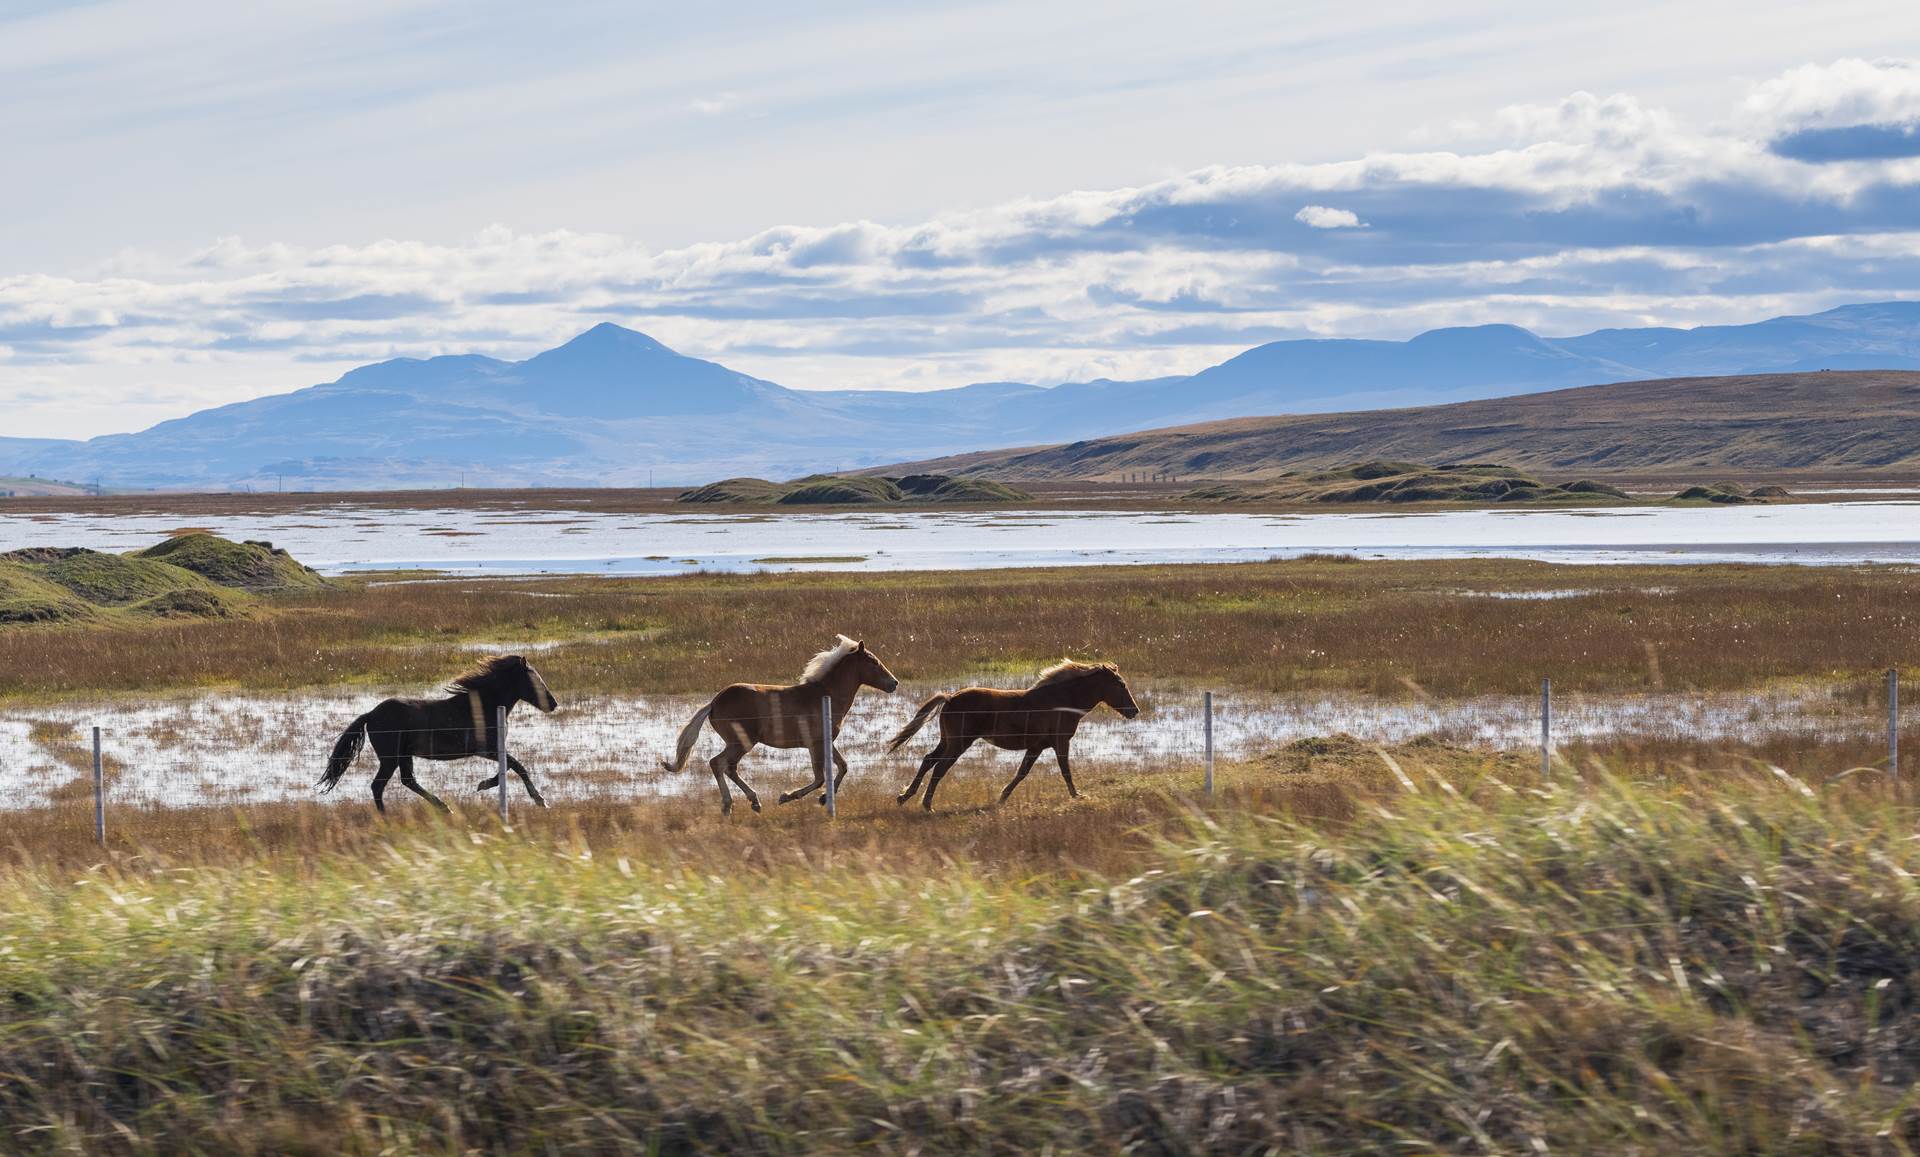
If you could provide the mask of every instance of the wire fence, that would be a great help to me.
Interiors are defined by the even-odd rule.
[[[0,771],[8,785],[0,810],[52,808],[94,811],[96,830],[118,809],[228,809],[298,800],[367,807],[382,748],[410,755],[415,782],[451,803],[516,809],[532,803],[518,775],[500,756],[510,754],[549,803],[625,802],[688,793],[719,793],[712,765],[727,733],[704,725],[683,771],[666,772],[681,730],[708,699],[694,696],[588,696],[570,699],[552,716],[520,707],[506,719],[504,747],[491,741],[501,722],[373,735],[331,794],[318,794],[318,781],[343,730],[372,705],[366,697],[326,694],[309,697],[225,695],[132,704],[52,704],[0,719]],[[1082,787],[1143,770],[1174,777],[1190,791],[1211,791],[1218,765],[1267,761],[1285,775],[1288,751],[1310,751],[1320,737],[1349,736],[1365,746],[1391,746],[1424,740],[1511,752],[1538,749],[1540,775],[1552,777],[1590,753],[1630,748],[1678,757],[1715,750],[1769,753],[1774,760],[1869,766],[1898,778],[1901,738],[1898,674],[1887,671],[1884,684],[1724,693],[1569,694],[1552,688],[1501,696],[1389,699],[1342,693],[1267,694],[1152,687],[1137,690],[1140,717],[1129,721],[1102,707],[1078,718],[1070,746],[1070,770]],[[906,787],[943,732],[937,717],[896,751],[888,742],[912,715],[919,696],[886,697],[866,691],[832,728],[834,748],[849,766],[845,789],[894,794]],[[782,746],[756,745],[732,770],[766,802],[812,783],[820,735],[830,722],[811,709],[744,721]],[[1010,779],[1028,746],[1051,742],[1058,727],[1037,713],[1000,719],[994,742],[974,744],[951,775]],[[1021,790],[1059,790],[1058,762],[1048,748]],[[414,802],[401,775],[384,784],[388,804]],[[961,729],[965,714],[954,710],[946,724]],[[482,781],[494,794],[475,800]]]

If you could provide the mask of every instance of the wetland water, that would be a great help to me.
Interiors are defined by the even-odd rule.
[[[590,510],[417,510],[344,502],[274,514],[207,518],[200,525],[232,539],[268,539],[324,573],[420,567],[466,575],[560,574],[657,575],[691,571],[968,569],[1002,567],[1252,561],[1319,552],[1351,553],[1364,558],[1510,557],[1575,563],[1748,562],[1817,564],[1920,563],[1920,500],[1705,508],[1640,507],[1275,514],[1075,510],[910,512],[611,514]],[[183,526],[181,515],[0,514],[0,551],[39,545],[83,545],[120,552],[149,545]]]
[[[315,797],[313,785],[340,730],[381,696],[331,691],[292,695],[212,694],[45,704],[0,715],[0,763],[9,784],[0,809],[90,806],[90,726],[102,726],[113,806],[238,806],[266,801],[316,799],[364,807],[376,760],[364,751],[335,794]],[[557,715],[515,712],[510,744],[552,802],[714,792],[705,761],[721,747],[706,730],[685,771],[671,775],[658,768],[679,730],[706,696],[571,696]],[[1420,736],[1493,749],[1532,751],[1538,741],[1538,700],[1532,696],[1491,696],[1446,700],[1389,699],[1349,694],[1280,694],[1224,691],[1216,698],[1215,750],[1223,762],[1260,758],[1299,738],[1350,734],[1367,743],[1399,744]],[[1871,740],[1885,733],[1881,709],[1816,689],[1729,694],[1562,695],[1555,699],[1555,743],[1684,742],[1742,744],[1792,737],[1818,743]],[[1200,772],[1204,748],[1199,692],[1189,687],[1137,685],[1143,715],[1130,722],[1102,709],[1087,717],[1072,747],[1076,777],[1083,789],[1095,791],[1132,768]],[[935,737],[931,727],[900,753],[886,753],[883,745],[931,687],[908,687],[897,696],[862,695],[838,742],[850,761],[849,791],[899,791]],[[811,777],[806,753],[760,748],[741,767],[764,800]],[[471,759],[419,765],[421,783],[449,800],[468,799],[492,765]],[[1017,765],[1017,756],[979,745],[953,772],[1003,782]],[[1023,790],[1059,791],[1049,756]],[[395,784],[388,799],[411,799]],[[513,783],[514,807],[525,806]]]

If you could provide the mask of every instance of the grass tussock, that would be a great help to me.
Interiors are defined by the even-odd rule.
[[[264,599],[269,612],[244,621],[154,622],[133,633],[78,624],[6,628],[0,698],[237,685],[257,689],[347,684],[429,686],[470,661],[475,648],[547,642],[538,662],[557,692],[701,692],[738,680],[782,681],[840,630],[865,639],[914,690],[994,670],[1016,679],[1063,655],[1115,659],[1130,676],[1264,691],[1460,695],[1526,692],[1547,674],[1566,692],[1755,688],[1773,680],[1868,681],[1887,666],[1920,666],[1920,577],[1899,568],[1685,567],[1562,567],[1506,561],[1356,562],[1335,556],[1250,565],[862,574],[710,575],[628,580],[561,578],[496,581],[349,582]],[[1514,592],[1567,594],[1556,598],[1493,598]]]
[[[1125,866],[1018,870],[962,851],[966,816],[934,816],[921,840],[955,849],[936,866],[892,858],[889,844],[792,847],[757,860],[677,862],[634,831],[398,825],[332,851],[196,864],[126,856],[84,872],[28,862],[6,870],[0,914],[0,1113],[9,1146],[28,1150],[781,1152],[864,1149],[885,1153],[1093,1151],[1902,1152],[1920,1146],[1913,960],[1920,957],[1920,855],[1909,810],[1853,782],[1824,792],[1776,774],[1700,776],[1638,787],[1622,776],[1532,789],[1492,768],[1458,779],[1404,764],[1411,785],[1354,791],[1349,813],[1331,820],[1239,800],[1211,811],[1166,800]]]

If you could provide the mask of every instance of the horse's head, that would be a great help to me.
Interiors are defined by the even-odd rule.
[[[517,679],[511,684],[518,700],[529,704],[546,713],[550,713],[557,709],[558,704],[543,678],[534,666],[520,656],[510,656],[517,670]]]
[[[1134,719],[1140,712],[1127,684],[1113,663],[1103,663],[1092,677],[1099,681],[1099,701],[1106,703],[1126,719]]]
[[[892,693],[898,688],[898,680],[861,640],[845,661],[854,665],[860,685],[871,686],[886,693]]]

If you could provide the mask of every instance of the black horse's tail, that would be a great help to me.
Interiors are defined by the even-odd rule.
[[[324,774],[318,785],[322,793],[331,792],[356,758],[365,740],[365,734],[372,712],[370,711],[352,722],[336,743]]]

